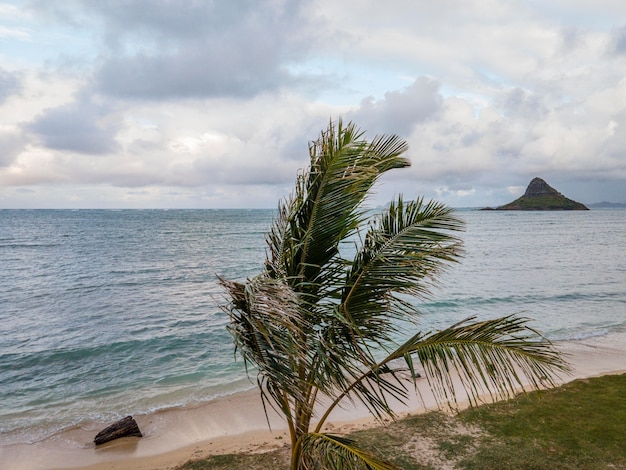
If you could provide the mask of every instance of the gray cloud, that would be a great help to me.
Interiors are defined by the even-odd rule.
[[[0,104],[2,104],[8,97],[17,92],[21,89],[21,82],[18,75],[14,73],[7,71],[0,67]]]
[[[626,26],[623,26],[612,31],[611,38],[610,52],[619,55],[626,55]]]
[[[294,78],[284,65],[305,55],[312,41],[307,39],[310,24],[300,13],[300,2],[242,1],[230,2],[176,2],[168,1],[118,2],[112,5],[93,2],[85,4],[103,18],[105,26],[104,39],[110,51],[103,56],[94,76],[98,89],[106,94],[118,97],[148,99],[228,96],[249,97],[261,92],[295,84]],[[142,47],[132,47],[140,42]]]
[[[496,107],[506,116],[513,118],[518,118],[532,120],[540,119],[546,115],[548,111],[547,107],[543,104],[541,99],[538,95],[517,87],[507,91],[496,100]]]
[[[357,122],[361,126],[371,132],[380,133],[396,133],[407,137],[417,124],[435,115],[442,107],[443,99],[439,91],[439,81],[426,77],[418,77],[413,84],[400,91],[385,92],[384,99],[377,101],[370,97],[363,100],[358,109],[349,114],[350,118]]]
[[[155,99],[184,98],[198,98],[212,96],[229,96],[250,97],[262,91],[272,90],[290,81],[289,75],[274,64],[265,64],[268,59],[262,52],[250,55],[248,50],[242,55],[238,49],[231,50],[185,51],[167,56],[149,56],[142,54],[131,57],[113,58],[106,61],[97,72],[96,85],[101,92],[121,98]]]
[[[614,162],[616,172],[626,177],[626,108],[620,112],[613,115],[607,127],[607,131],[608,135],[603,144],[600,150],[604,154]],[[624,191],[626,194],[626,187]]]
[[[566,54],[574,51],[584,43],[584,34],[579,28],[571,27],[566,27],[561,30],[561,41],[562,39],[561,51]]]
[[[5,167],[11,164],[24,148],[25,144],[25,140],[22,136],[15,133],[0,133],[0,167]]]
[[[39,138],[45,147],[56,150],[67,150],[85,154],[106,154],[119,148],[114,138],[120,125],[110,121],[106,118],[110,110],[106,107],[97,105],[87,99],[83,101],[77,101],[57,108],[47,109],[32,122],[25,125],[25,129]]]

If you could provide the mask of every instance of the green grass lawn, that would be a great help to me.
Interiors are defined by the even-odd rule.
[[[453,416],[437,412],[413,415],[385,426],[356,432],[349,435],[364,447],[405,470],[422,469],[543,470],[566,469],[626,469],[626,374],[575,381],[555,389],[518,396],[512,400],[467,410]],[[268,470],[288,468],[288,448],[262,454],[238,454],[214,456],[204,460],[187,463],[179,469],[259,469]]]

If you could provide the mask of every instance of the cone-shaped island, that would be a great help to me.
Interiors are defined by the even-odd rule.
[[[529,184],[524,195],[510,203],[493,209],[488,207],[487,210],[589,210],[585,205],[567,198],[540,178],[536,177]]]

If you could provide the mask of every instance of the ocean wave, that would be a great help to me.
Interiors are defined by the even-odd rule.
[[[240,280],[260,272],[265,255],[264,234],[275,211],[201,210],[179,211],[93,211],[12,211],[2,216],[0,292],[0,394],[4,399],[0,419],[0,442],[38,439],[73,426],[90,426],[94,422],[108,422],[129,413],[150,413],[176,406],[189,406],[218,395],[253,386],[246,377],[242,361],[235,361],[233,342],[225,328],[229,318],[217,305],[223,300],[214,274]],[[418,327],[424,331],[447,327],[471,315],[483,319],[515,313],[536,319],[532,325],[554,340],[603,340],[625,330],[623,274],[626,267],[626,219],[614,217],[610,211],[593,211],[575,219],[566,214],[500,214],[483,211],[462,212],[467,222],[466,258],[448,269],[430,299],[417,305],[422,313]]]

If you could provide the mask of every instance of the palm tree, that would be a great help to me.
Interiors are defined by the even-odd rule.
[[[264,406],[271,406],[285,417],[291,438],[291,469],[336,468],[390,469],[394,467],[359,448],[348,439],[321,431],[331,411],[346,399],[359,401],[378,419],[395,416],[388,398],[405,400],[416,377],[416,362],[422,365],[426,377],[438,400],[455,403],[458,386],[451,379],[456,376],[473,404],[485,390],[497,397],[508,397],[527,381],[532,388],[554,384],[555,374],[568,368],[550,342],[528,327],[526,319],[510,316],[494,320],[476,322],[472,318],[435,333],[417,332],[401,344],[393,341],[409,321],[416,323],[415,298],[425,298],[447,263],[457,261],[462,254],[462,242],[456,235],[464,225],[444,204],[419,200],[405,202],[400,195],[381,215],[373,218],[363,204],[377,179],[389,170],[409,166],[410,161],[402,156],[408,144],[397,136],[379,136],[368,142],[355,124],[339,122],[330,124],[310,146],[310,169],[298,175],[294,193],[279,205],[278,213],[266,238],[268,249],[264,272],[243,283],[219,279],[228,294],[229,329],[245,362],[254,366]],[[355,252],[350,260],[346,252]]]

